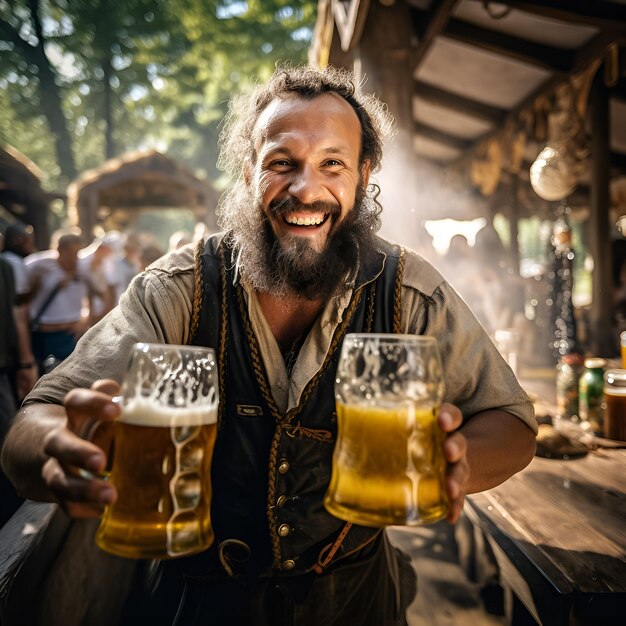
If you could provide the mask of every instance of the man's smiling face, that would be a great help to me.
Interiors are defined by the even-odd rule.
[[[306,247],[319,254],[324,251],[333,233],[354,207],[359,186],[364,189],[369,178],[369,163],[359,164],[361,144],[361,126],[356,114],[350,105],[338,95],[327,93],[308,100],[295,96],[272,101],[261,114],[256,124],[254,134],[257,159],[248,172],[248,183],[255,186],[257,203],[267,217],[275,237],[283,249]]]

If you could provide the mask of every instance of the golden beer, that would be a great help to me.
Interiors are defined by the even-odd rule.
[[[338,425],[339,435],[334,453],[331,483],[323,504],[330,513],[342,519],[363,525],[380,526],[393,524],[414,525],[436,521],[447,515],[448,507],[444,485],[446,463],[442,450],[444,434],[437,425],[438,406],[407,401],[384,407],[337,403]]]
[[[98,546],[107,551],[120,556],[146,559],[175,557],[197,553],[209,547],[214,539],[210,519],[211,489],[210,467],[216,435],[216,407],[175,408],[162,406],[147,399],[133,399],[122,411],[121,417],[115,421],[114,454],[110,479],[118,491],[118,500],[106,509],[95,539]]]
[[[608,369],[604,375],[604,394],[605,406],[603,427],[605,437],[621,441],[626,441],[626,369]]]

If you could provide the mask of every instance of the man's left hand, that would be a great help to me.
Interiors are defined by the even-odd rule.
[[[462,414],[459,408],[449,403],[443,403],[438,418],[438,423],[440,427],[447,435],[443,445],[443,451],[447,464],[445,483],[446,492],[449,502],[449,510],[447,518],[453,524],[459,519],[462,509],[467,485],[470,475],[470,470],[467,458],[467,443],[465,437],[457,430],[462,424]]]

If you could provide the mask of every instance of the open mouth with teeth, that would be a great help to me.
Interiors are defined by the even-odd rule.
[[[283,215],[283,220],[287,225],[292,226],[315,228],[324,224],[328,219],[330,215],[329,213],[288,213]]]

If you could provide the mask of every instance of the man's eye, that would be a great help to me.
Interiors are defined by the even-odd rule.
[[[342,164],[341,162],[335,159],[330,159],[326,161],[325,160],[324,165],[328,167],[332,167],[341,166]]]
[[[281,168],[288,167],[292,164],[286,159],[278,159],[276,160],[275,160],[270,163],[270,167],[276,167]]]

